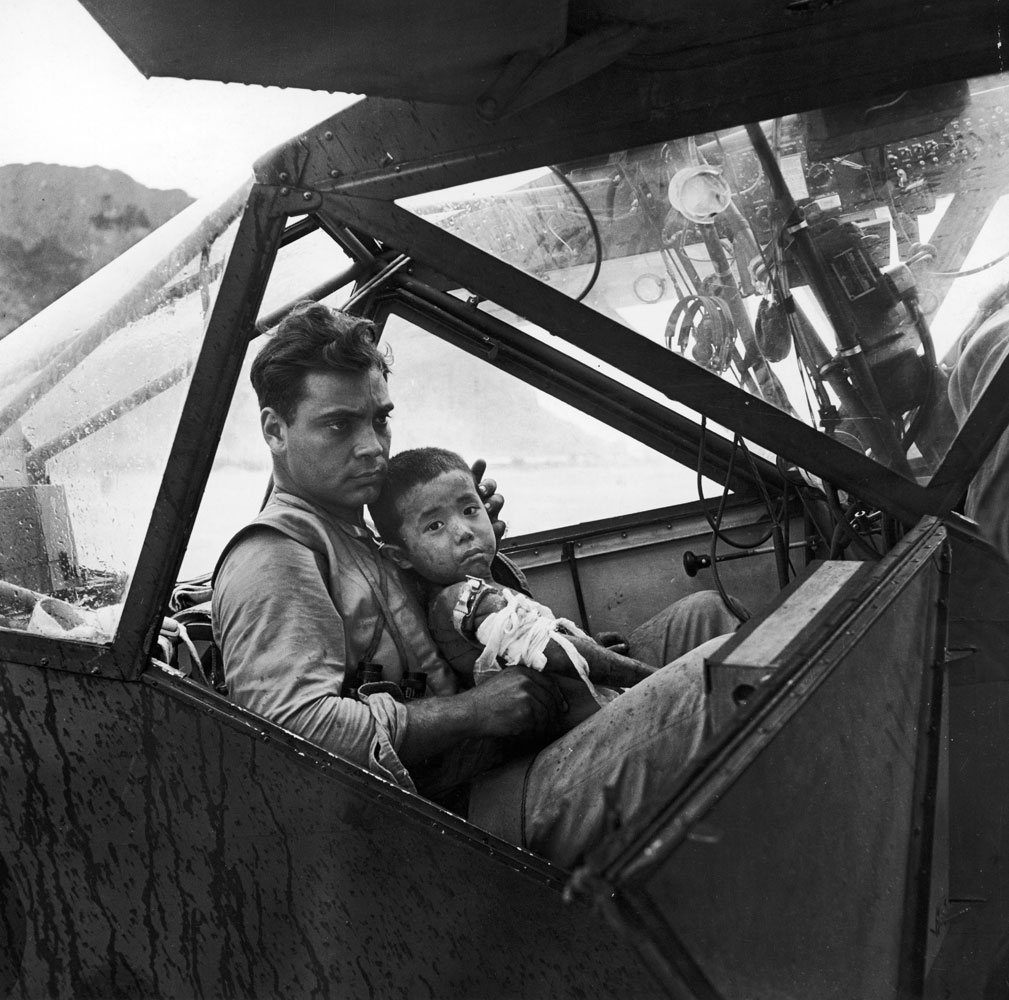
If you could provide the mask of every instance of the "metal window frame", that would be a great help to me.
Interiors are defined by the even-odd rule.
[[[395,199],[554,163],[602,155],[740,123],[739,111],[770,117],[783,111],[780,95],[715,106],[698,101],[697,83],[681,72],[631,72],[615,67],[566,92],[494,124],[479,121],[468,109],[371,98],[339,113],[258,162],[257,178],[322,201],[321,221],[326,231],[375,238],[438,273],[448,273],[467,289],[519,314],[697,411],[717,414],[718,423],[911,524],[924,515],[943,515],[959,502],[975,472],[1009,421],[1009,364],[995,374],[927,484],[916,483],[644,338],[628,338],[626,328],[398,206]]]
[[[271,188],[254,184],[248,196],[207,327],[137,562],[127,592],[116,633],[111,643],[97,644],[32,634],[12,629],[0,629],[4,660],[42,667],[122,679],[134,679],[143,673],[170,589],[174,582],[213,460],[266,284],[288,215],[303,210]]]

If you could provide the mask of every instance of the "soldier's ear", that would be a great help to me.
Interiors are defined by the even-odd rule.
[[[283,418],[271,407],[266,407],[261,410],[260,418],[262,434],[271,451],[275,454],[282,454],[286,449],[286,435],[287,425]]]

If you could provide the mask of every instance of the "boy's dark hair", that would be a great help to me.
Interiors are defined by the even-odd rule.
[[[402,540],[399,533],[403,518],[397,506],[399,500],[413,487],[426,483],[447,472],[462,471],[472,476],[472,471],[461,456],[449,450],[433,447],[423,447],[400,452],[389,460],[387,471],[380,496],[368,506],[370,513],[380,537],[387,543],[399,544]]]
[[[385,377],[390,373],[390,355],[378,347],[378,335],[372,321],[330,309],[319,303],[309,301],[297,304],[268,339],[253,362],[250,377],[261,408],[272,407],[286,422],[292,419],[303,396],[305,376],[312,372],[365,372],[375,368]]]

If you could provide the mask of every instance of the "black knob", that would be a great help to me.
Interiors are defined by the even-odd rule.
[[[688,576],[695,577],[699,570],[708,568],[711,564],[710,556],[704,554],[698,555],[687,549],[683,556],[683,562],[684,570]]]

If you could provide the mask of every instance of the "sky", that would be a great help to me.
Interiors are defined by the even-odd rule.
[[[181,188],[196,198],[216,191],[248,174],[254,161],[266,151],[341,109],[356,98],[342,94],[198,81],[144,78],[76,0],[0,0],[0,164],[42,162],[78,166],[96,165],[122,170],[146,186],[166,189]]]

